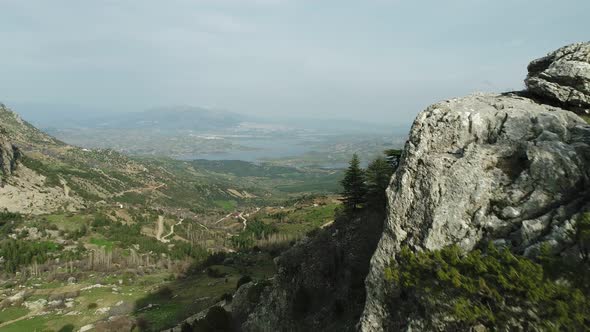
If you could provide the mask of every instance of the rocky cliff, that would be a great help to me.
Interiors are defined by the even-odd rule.
[[[364,280],[369,270],[369,260],[376,247],[381,233],[384,214],[368,212],[351,219],[344,217],[337,218],[333,225],[302,241],[275,260],[279,271],[271,283],[248,284],[239,289],[232,303],[233,314],[244,331],[354,331],[363,309],[365,295]]]
[[[244,297],[252,292],[245,289],[238,292],[236,307],[242,328],[248,331],[348,330],[389,331],[453,330],[443,319],[433,328],[431,313],[421,310],[401,310],[407,298],[391,302],[392,294],[385,283],[385,268],[394,261],[403,246],[414,252],[439,249],[456,244],[466,252],[490,242],[525,256],[535,256],[543,246],[557,256],[574,256],[577,252],[570,236],[573,225],[580,215],[590,209],[590,126],[576,114],[583,114],[590,109],[590,43],[579,43],[562,48],[530,63],[526,91],[501,94],[477,94],[432,105],[418,115],[413,125],[398,169],[392,179],[388,192],[387,218],[382,228],[357,228],[364,223],[361,217],[348,226],[338,225],[319,237],[301,243],[278,259],[279,273],[271,285],[245,302]],[[366,293],[356,291],[352,284],[368,272],[361,261],[368,258],[366,250],[371,248],[376,231],[380,240],[370,262],[370,269],[365,281]],[[365,305],[361,316],[358,307],[344,305],[353,298]],[[513,326],[520,327],[517,319]]]
[[[16,169],[20,159],[21,155],[20,150],[8,140],[7,134],[0,129],[0,181],[4,182]]]
[[[371,260],[371,271],[366,281],[367,299],[360,325],[361,331],[406,330],[423,330],[429,313],[412,313],[404,317],[394,314],[399,308],[388,308],[384,282],[384,269],[405,245],[414,251],[433,250],[455,244],[468,251],[481,244],[490,241],[527,256],[535,255],[542,244],[547,244],[555,254],[565,255],[573,249],[568,234],[580,213],[590,208],[590,127],[572,111],[580,112],[588,108],[590,95],[590,42],[565,47],[531,63],[526,81],[528,91],[516,94],[479,94],[443,102],[431,106],[418,115],[412,127],[400,164],[388,190],[388,215],[379,245]],[[437,329],[445,331],[445,324],[441,323]]]

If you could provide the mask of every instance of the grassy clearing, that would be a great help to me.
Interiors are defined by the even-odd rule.
[[[339,204],[334,203],[315,207],[307,207],[288,212],[284,218],[284,222],[279,222],[275,224],[280,234],[297,235],[302,235],[314,229],[316,229],[329,222],[334,220],[335,212]]]
[[[3,327],[1,329],[2,332],[12,332],[35,331],[49,331],[49,328],[45,325],[49,322],[58,318],[52,315],[48,315],[46,316],[37,316],[29,319],[25,319]],[[67,324],[62,325],[68,325]]]
[[[236,201],[232,200],[218,200],[214,201],[215,204],[216,205],[226,211],[230,212],[235,210],[238,204]]]
[[[104,247],[108,250],[112,250],[114,244],[113,242],[106,239],[100,238],[91,238],[89,242],[89,243],[93,244],[97,246]]]
[[[29,312],[28,309],[20,307],[10,307],[3,309],[0,313],[0,324],[4,322],[10,321],[26,315]]]
[[[185,278],[172,281],[156,289],[145,297],[136,302],[136,316],[144,318],[148,323],[150,331],[159,331],[173,326],[188,317],[211,306],[220,301],[222,295],[235,292],[238,280],[244,275],[248,275],[255,279],[260,280],[268,278],[276,273],[272,258],[267,254],[240,254],[233,256],[236,263],[225,265],[212,265],[206,268],[202,268]],[[144,309],[150,304],[157,306],[151,309]]]
[[[61,214],[53,214],[45,216],[48,222],[55,225],[60,229],[66,231],[75,231],[80,230],[83,224],[88,224],[91,216],[82,214],[71,215]]]

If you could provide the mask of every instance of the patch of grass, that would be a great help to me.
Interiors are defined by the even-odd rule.
[[[79,230],[83,225],[88,223],[90,216],[82,214],[74,214],[70,215],[62,214],[54,214],[45,216],[48,222],[55,225],[60,229],[67,231],[75,231]]]
[[[232,200],[215,200],[214,203],[219,207],[228,212],[234,211],[236,208],[238,204],[236,201]]]
[[[99,246],[104,247],[108,250],[112,250],[114,244],[113,242],[106,239],[100,238],[91,238],[89,242],[92,244]]]
[[[319,227],[335,219],[335,210],[341,205],[337,204],[327,204],[327,205],[315,207],[306,207],[289,213],[283,218],[287,221],[276,224],[279,231],[279,233],[293,235],[302,235]]]
[[[160,331],[173,326],[184,319],[217,303],[224,294],[233,293],[239,279],[245,274],[250,275],[254,279],[260,280],[268,278],[276,273],[275,267],[271,257],[265,254],[250,254],[240,253],[233,257],[234,264],[228,265],[217,264],[208,267],[226,276],[220,278],[212,277],[202,270],[202,266],[185,278],[172,281],[165,286],[172,293],[158,291],[163,287],[156,288],[147,296],[137,301],[135,315],[146,320],[149,326],[148,331]],[[156,308],[140,310],[150,304],[157,304]]]
[[[26,315],[29,311],[28,309],[21,307],[10,307],[4,309],[0,311],[0,324],[4,322],[10,321]]]
[[[26,319],[10,324],[1,328],[2,332],[12,332],[35,331],[47,331],[49,330],[46,325],[49,321],[57,320],[57,317],[50,315],[45,316],[37,316],[30,319]]]
[[[139,193],[132,192],[128,192],[116,198],[117,201],[123,203],[138,205],[145,205],[147,201],[148,197]]]

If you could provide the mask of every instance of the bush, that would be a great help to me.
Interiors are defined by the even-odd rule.
[[[74,325],[70,324],[67,324],[58,330],[58,332],[71,332],[75,331],[75,329]]]
[[[512,320],[534,322],[549,330],[566,330],[570,331],[590,329],[590,298],[571,283],[549,278],[542,265],[538,264],[527,258],[515,255],[507,249],[500,250],[490,245],[484,255],[479,249],[465,254],[456,245],[435,251],[414,252],[405,246],[397,256],[397,262],[393,262],[385,271],[385,278],[401,296],[413,296],[424,305],[434,304],[442,314],[455,320],[457,329],[462,329],[475,324],[482,324],[488,327],[504,330],[509,328]],[[519,308],[531,309],[523,312]]]
[[[17,221],[18,221],[22,220],[22,216],[20,214],[16,213],[9,212],[7,211],[3,211],[5,212],[0,212],[0,225],[6,222]]]
[[[88,303],[87,309],[92,310],[97,308],[98,307],[97,303],[90,303],[89,305]]]
[[[156,291],[156,296],[162,299],[171,299],[174,295],[174,294],[171,288],[167,286],[162,286],[164,287],[159,288],[157,292]]]
[[[211,278],[222,278],[226,276],[226,273],[224,273],[212,267],[208,267],[206,270],[207,275]]]

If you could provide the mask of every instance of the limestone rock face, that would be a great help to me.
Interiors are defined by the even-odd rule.
[[[0,179],[4,178],[11,175],[16,170],[21,154],[19,149],[10,142],[4,134],[0,131]]]
[[[398,330],[391,325],[391,314],[386,312],[384,278],[384,268],[406,244],[413,250],[438,249],[456,243],[465,250],[471,250],[477,245],[492,240],[527,256],[535,253],[542,243],[548,243],[557,254],[568,249],[567,231],[572,228],[572,221],[588,202],[587,198],[590,181],[590,127],[574,113],[556,107],[539,104],[532,100],[514,95],[479,94],[434,104],[420,113],[414,123],[399,166],[388,189],[388,216],[379,245],[371,261],[371,270],[366,281],[367,297],[359,328],[363,331]],[[562,50],[560,54],[570,54],[569,59],[575,59],[572,52]],[[553,55],[563,60],[565,56]]]
[[[586,113],[590,112],[590,42],[569,45],[555,51],[542,58],[532,61],[528,67],[528,76],[525,82],[529,91],[536,95],[549,101],[554,102],[563,107],[577,111]]]

